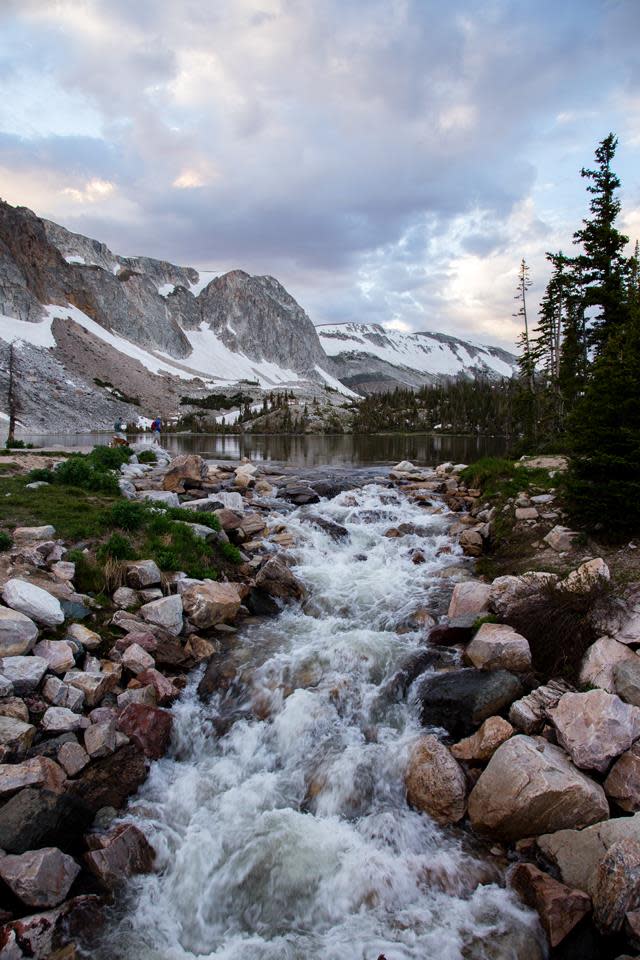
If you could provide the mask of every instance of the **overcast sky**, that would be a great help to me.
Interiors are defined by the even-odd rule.
[[[517,333],[513,298],[518,262],[523,255],[531,264],[535,297],[546,282],[545,250],[568,249],[587,202],[579,167],[591,164],[596,143],[612,129],[621,138],[616,165],[623,182],[624,226],[633,238],[640,236],[640,0],[196,0],[0,0],[0,196],[97,239],[124,255],[145,254],[218,271],[237,267],[278,277],[317,323],[350,320],[383,323],[402,330],[439,330],[512,347]]]

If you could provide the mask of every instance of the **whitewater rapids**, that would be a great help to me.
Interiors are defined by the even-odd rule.
[[[418,607],[442,606],[444,581],[433,576],[459,551],[447,533],[450,516],[418,507],[393,490],[371,484],[288,515],[285,521],[296,537],[294,573],[307,585],[311,599],[302,607],[289,605],[279,617],[243,628],[233,654],[238,680],[234,689],[236,717],[221,737],[214,722],[229,708],[222,693],[202,704],[196,696],[197,675],[174,707],[174,735],[171,755],[153,765],[150,777],[128,810],[127,819],[141,826],[157,853],[157,873],[132,879],[92,956],[112,960],[379,960],[540,960],[538,920],[490,878],[487,864],[475,858],[460,831],[446,830],[406,806],[403,782],[409,747],[420,731],[415,704],[381,695],[382,686],[423,639],[421,632],[395,632]],[[339,543],[304,519],[310,512],[346,526],[350,538]],[[421,534],[392,539],[382,536],[388,528],[402,523],[417,524]],[[427,562],[415,565],[410,555],[413,548],[421,548]]]

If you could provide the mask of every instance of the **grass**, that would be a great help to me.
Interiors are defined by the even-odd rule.
[[[101,536],[102,531],[101,518],[103,511],[110,508],[116,498],[111,494],[89,491],[79,488],[58,484],[54,484],[34,490],[25,489],[28,479],[24,477],[0,477],[0,527],[10,532],[17,526],[36,526],[52,523],[58,535],[69,542]]]
[[[557,485],[557,479],[550,477],[548,470],[540,468],[530,468],[504,458],[484,457],[464,469],[459,477],[469,488],[479,489],[486,498],[498,497],[515,497],[521,492],[535,488],[537,492],[543,492]]]
[[[155,452],[151,450],[145,450],[137,454],[138,462],[142,464],[157,464],[157,456]]]

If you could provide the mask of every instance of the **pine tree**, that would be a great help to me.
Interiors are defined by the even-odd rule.
[[[532,283],[529,274],[529,268],[523,257],[520,265],[515,299],[520,301],[520,307],[514,316],[523,320],[524,328],[518,344],[522,351],[519,361],[521,371],[528,384],[529,388],[533,393],[534,387],[535,359],[532,353],[527,308],[527,292]]]
[[[598,307],[591,331],[591,341],[597,353],[602,352],[611,333],[626,320],[625,273],[628,263],[622,254],[629,239],[621,234],[615,225],[621,206],[617,193],[621,183],[618,177],[612,170],[611,166],[618,142],[611,132],[599,145],[595,152],[596,169],[581,169],[581,176],[589,181],[587,188],[592,197],[590,203],[591,219],[583,219],[583,228],[574,234],[574,242],[582,246],[582,253],[578,259],[583,270],[585,285],[585,308]]]
[[[18,406],[16,380],[16,361],[14,343],[12,342],[9,347],[8,368],[8,387],[7,402],[9,419],[8,434],[6,445],[11,446],[15,440],[15,430],[18,411]]]

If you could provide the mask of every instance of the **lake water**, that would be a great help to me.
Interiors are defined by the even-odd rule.
[[[172,453],[198,453],[213,459],[238,459],[242,456],[254,461],[271,460],[306,466],[354,464],[360,466],[395,463],[405,459],[421,464],[434,464],[448,460],[456,462],[470,463],[486,455],[500,456],[505,454],[507,446],[506,438],[481,436],[475,437],[426,434],[399,434],[358,436],[348,435],[251,435],[164,434],[161,443]],[[89,448],[94,444],[107,442],[108,434],[60,434],[50,433],[25,436],[25,440],[49,450],[71,446]],[[141,434],[129,439],[149,439],[149,434]]]

